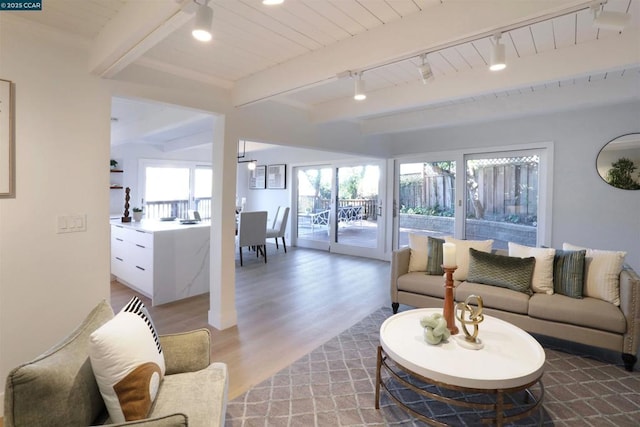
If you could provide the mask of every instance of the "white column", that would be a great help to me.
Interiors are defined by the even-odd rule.
[[[210,270],[210,307],[208,315],[208,323],[217,329],[221,330],[237,325],[237,315],[235,303],[235,208],[237,153],[236,142],[225,136],[225,126],[226,116],[221,115],[216,117],[214,124],[213,135],[212,164],[212,210],[211,233]]]

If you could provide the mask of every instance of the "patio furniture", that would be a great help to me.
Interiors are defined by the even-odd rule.
[[[281,238],[283,245],[285,254],[287,251],[285,239],[285,234],[290,207],[285,207],[279,206],[273,224],[271,228],[267,229],[266,238],[275,238],[276,248],[279,249],[278,242],[278,238]]]
[[[265,264],[267,262],[266,241],[266,237],[267,211],[253,211],[251,212],[242,212],[239,214],[238,235],[238,241],[240,261],[240,265],[243,266],[243,256],[242,247],[256,247],[256,257],[263,255]]]

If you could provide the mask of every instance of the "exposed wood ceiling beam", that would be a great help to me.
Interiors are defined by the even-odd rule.
[[[631,29],[615,37],[598,40],[522,58],[509,58],[507,70],[494,73],[484,69],[477,69],[441,77],[426,85],[416,82],[402,86],[388,88],[370,93],[366,101],[359,104],[350,98],[331,101],[315,106],[310,115],[315,122],[325,122],[359,117],[376,116],[442,102],[447,100],[471,97],[518,87],[534,86],[540,83],[563,80],[569,77],[592,74],[600,70],[619,69],[640,64],[640,51],[638,43],[640,32],[636,29]]]
[[[524,22],[577,7],[586,7],[590,2],[583,0],[526,1],[510,2],[488,0],[480,2],[448,2],[424,9],[420,12],[397,21],[392,22],[338,43],[296,58],[238,81],[232,95],[234,106],[242,106],[270,98],[274,96],[336,79],[337,75],[349,70],[363,70],[404,58],[477,35],[486,34],[519,22]]]
[[[89,61],[89,72],[103,77],[110,78],[139,58],[146,52],[193,17],[193,3],[189,1],[181,1],[127,2],[117,16],[108,23],[100,32],[92,44]]]

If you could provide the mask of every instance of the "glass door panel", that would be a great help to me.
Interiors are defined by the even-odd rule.
[[[329,250],[329,244],[331,217],[330,213],[331,201],[332,175],[333,168],[326,166],[295,168],[296,184],[296,195],[297,209],[295,217],[296,229],[296,238],[298,246]]]
[[[335,171],[336,175],[334,197],[334,203],[332,207],[332,216],[335,220],[331,224],[332,243],[331,248],[332,252],[377,258],[381,258],[383,253],[383,234],[384,224],[382,216],[382,202],[383,198],[380,193],[383,186],[381,163],[363,163],[358,165],[338,166]]]
[[[453,236],[455,228],[455,197],[456,161],[442,161],[438,162],[428,162],[400,163],[399,168],[398,211],[398,247],[408,246],[409,242],[408,237],[409,233],[417,233],[434,237]]]
[[[467,187],[465,225],[465,238],[471,240],[479,240],[494,239],[493,248],[507,249],[509,241],[529,246],[537,246],[538,205],[538,175],[540,156],[537,150],[513,154],[486,156],[470,156],[465,159]]]

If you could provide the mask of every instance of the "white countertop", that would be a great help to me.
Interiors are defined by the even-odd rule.
[[[124,223],[120,220],[115,220],[113,219],[109,222],[113,225],[135,230],[152,233],[156,232],[180,230],[184,229],[210,227],[210,221],[204,221],[194,224],[182,224],[179,219],[172,221],[163,221],[152,219],[144,219],[139,222],[134,222]]]

